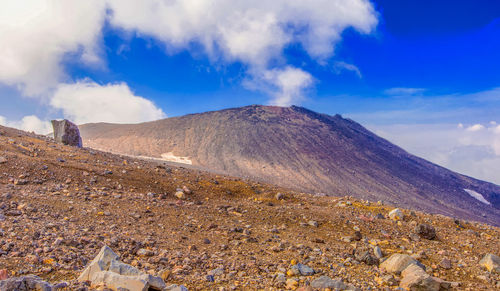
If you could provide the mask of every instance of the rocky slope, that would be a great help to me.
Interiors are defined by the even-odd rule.
[[[183,285],[192,290],[281,290],[285,289],[318,290],[326,286],[337,286],[341,290],[392,290],[418,281],[439,288],[462,290],[494,290],[500,288],[500,275],[481,266],[480,260],[488,253],[499,255],[500,243],[500,229],[492,226],[404,209],[400,212],[389,205],[373,203],[347,196],[339,197],[316,196],[257,182],[164,165],[87,149],[80,149],[56,144],[49,139],[0,126],[0,279],[30,274],[39,276],[53,286],[68,290],[84,290],[93,289],[88,282],[76,282],[84,269],[106,244],[114,250],[122,263],[133,266],[142,272],[163,277],[167,286]],[[34,282],[33,277],[24,277],[10,282]]]
[[[500,225],[500,186],[478,180],[458,174],[414,156],[374,134],[355,122],[337,115],[331,116],[317,113],[298,107],[249,106],[172,118],[146,123],[130,125],[102,124],[88,124],[80,127],[85,146],[112,152],[137,156],[147,156],[194,164],[216,172],[253,179],[309,192],[321,192],[330,195],[351,195],[358,198],[374,201],[380,200],[404,207]],[[489,204],[483,203],[468,193],[479,193]]]

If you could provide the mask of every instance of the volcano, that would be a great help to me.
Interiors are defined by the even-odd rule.
[[[351,196],[372,201],[381,201],[398,206],[465,219],[485,222],[500,226],[500,186],[459,174],[415,156],[373,133],[354,121],[338,115],[331,116],[314,112],[298,106],[285,107],[253,105],[244,107],[194,114],[137,124],[123,124],[93,123],[80,126],[84,146],[120,154],[155,158],[161,160],[186,164],[223,174],[257,180],[310,193],[340,196]]]

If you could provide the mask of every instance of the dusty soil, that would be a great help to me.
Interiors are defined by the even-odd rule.
[[[399,222],[388,219],[387,214],[393,207],[346,197],[318,197],[270,185],[178,167],[162,166],[155,163],[87,149],[79,149],[56,144],[49,139],[0,126],[0,269],[7,269],[11,276],[35,274],[51,282],[67,281],[74,285],[73,281],[104,244],[108,245],[120,255],[122,260],[152,274],[164,272],[168,284],[183,284],[191,290],[213,290],[223,286],[226,290],[285,289],[285,284],[275,278],[277,273],[286,273],[293,260],[312,267],[317,273],[311,276],[286,276],[298,279],[300,287],[322,275],[343,280],[365,290],[396,289],[380,279],[383,275],[376,265],[368,265],[357,260],[355,254],[378,244],[386,257],[394,252],[411,254],[428,267],[428,273],[448,281],[460,283],[458,290],[494,290],[499,286],[500,276],[483,270],[478,264],[484,253],[500,254],[500,229],[489,225],[404,210],[405,219]],[[429,240],[414,235],[413,230],[418,223],[428,223],[436,228],[438,239]],[[185,186],[192,191],[184,201],[174,197],[176,190]],[[439,265],[444,258],[450,259],[452,268],[446,269]],[[353,240],[356,228],[363,235],[359,241]],[[139,249],[151,250],[144,256],[136,255]],[[277,200],[276,193],[284,193],[284,199]]]

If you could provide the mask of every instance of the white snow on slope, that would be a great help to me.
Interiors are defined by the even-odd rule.
[[[187,157],[184,157],[176,156],[171,152],[167,152],[169,153],[165,153],[161,154],[162,159],[167,161],[186,164],[192,165],[192,161]]]
[[[468,189],[464,189],[464,191],[468,193],[469,195],[483,203],[489,205],[491,205],[491,203],[484,198],[483,195],[473,190]]]

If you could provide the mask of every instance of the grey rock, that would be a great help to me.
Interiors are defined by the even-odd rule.
[[[415,233],[419,235],[421,237],[427,239],[432,240],[436,238],[436,232],[434,227],[428,224],[420,224],[415,227]]]
[[[339,279],[334,280],[327,276],[321,276],[311,282],[311,287],[318,289],[322,289],[329,288],[335,290],[346,290],[348,286]]]
[[[185,286],[181,285],[180,286],[176,284],[172,284],[172,285],[167,286],[165,290],[170,291],[188,291],[188,290]]]
[[[419,265],[421,264],[416,260],[408,255],[404,254],[393,254],[386,260],[380,264],[379,268],[382,269],[386,270],[387,272],[399,274],[400,273],[407,268],[407,267],[412,264]]]
[[[452,264],[450,260],[451,259],[445,258],[443,259],[442,259],[439,265],[443,268],[446,269],[450,269],[452,268]]]
[[[401,276],[402,274],[402,279],[400,283],[400,287],[406,290],[416,290],[435,291],[439,291],[441,287],[441,282],[445,282],[437,278],[433,277],[428,274],[420,267],[415,264],[410,264],[406,269],[402,271]]]
[[[310,267],[306,265],[299,263],[300,264],[293,265],[291,268],[294,273],[297,273],[303,276],[309,276],[314,275],[314,270]]]
[[[318,227],[318,223],[319,222],[315,221],[312,220],[308,222],[309,225],[314,227]]]
[[[381,248],[379,246],[375,246],[373,250],[374,252],[375,257],[379,258],[377,259],[381,259],[383,258],[383,254]]]
[[[374,256],[368,251],[364,251],[359,254],[356,255],[356,259],[359,261],[364,263],[368,265],[378,265],[379,263],[379,259]]]
[[[5,157],[1,156],[0,157],[0,164],[3,164],[7,162],[7,159]]]
[[[31,291],[35,290],[40,291],[50,291],[54,290],[52,285],[42,280],[39,276],[29,275],[27,276],[19,277],[15,277],[0,281],[0,291]]]
[[[55,141],[63,144],[78,147],[82,147],[82,141],[79,130],[77,125],[65,119],[63,120],[53,120],[51,121],[53,128]]]
[[[215,276],[219,276],[224,274],[224,269],[222,268],[217,268],[215,269],[214,269],[208,272],[209,275]]]
[[[285,283],[286,281],[286,275],[283,273],[278,273],[277,275],[276,273],[275,281],[279,283]]]
[[[78,278],[79,282],[89,281],[94,285],[103,285],[112,289],[125,288],[131,291],[163,290],[166,286],[162,278],[143,273],[136,268],[119,261],[119,256],[112,251],[109,247],[104,246],[99,253],[89,265],[84,270]]]
[[[490,253],[491,254],[486,254],[480,261],[479,263],[482,267],[486,269],[490,272],[495,273],[499,273],[500,275],[500,257]]]

